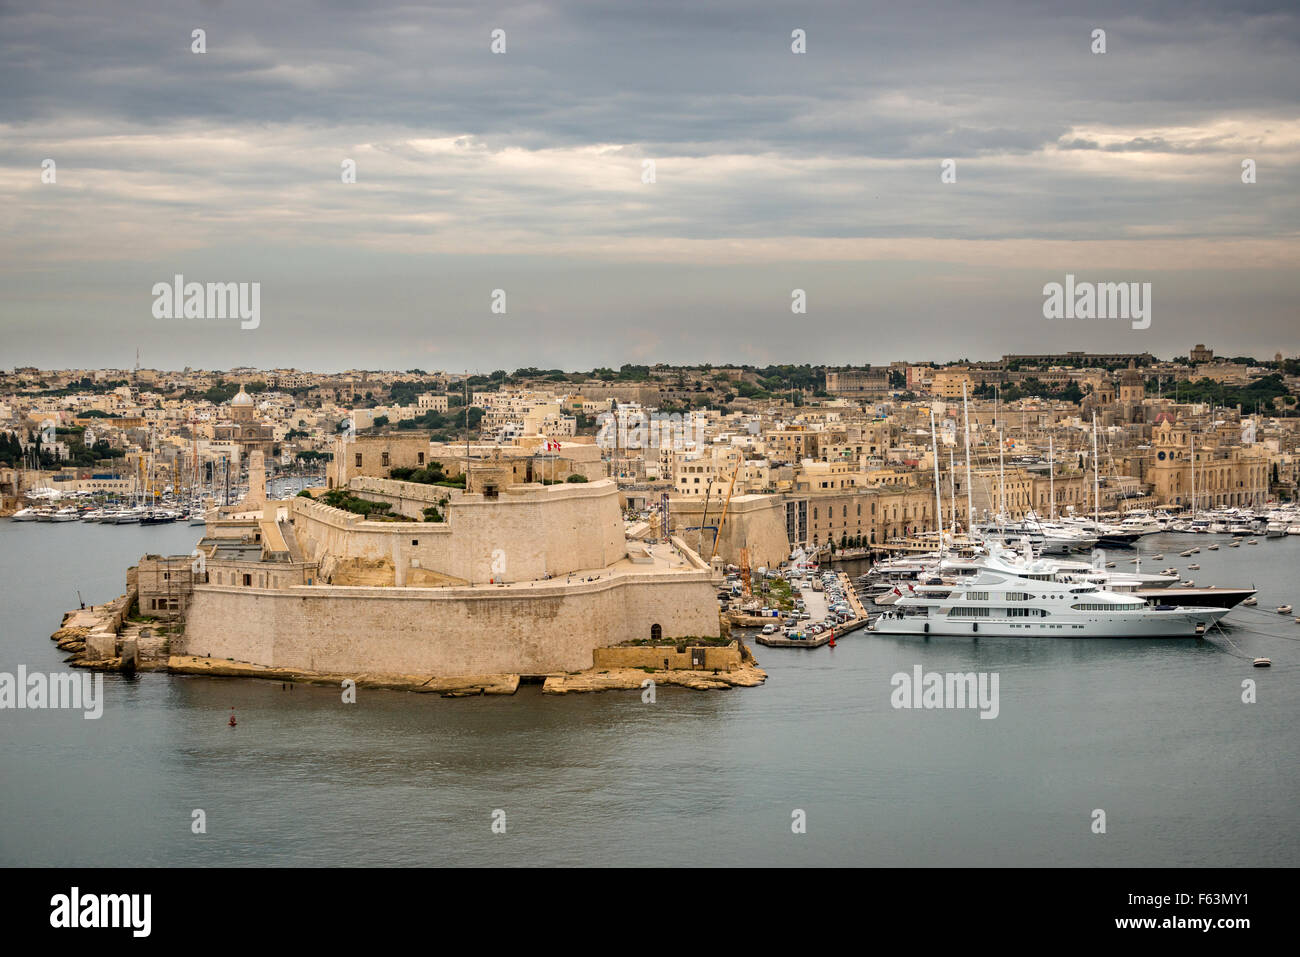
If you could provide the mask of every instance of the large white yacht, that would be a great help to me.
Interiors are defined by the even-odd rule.
[[[1107,590],[1088,582],[1073,583],[1060,581],[1056,562],[1028,559],[1018,560],[998,549],[983,560],[979,573],[940,583],[909,585],[887,612],[868,627],[877,634],[899,635],[1046,637],[1188,637],[1200,634],[1211,624],[1229,613],[1227,608],[1154,605],[1132,595]]]

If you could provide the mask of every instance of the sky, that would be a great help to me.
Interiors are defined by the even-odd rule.
[[[578,370],[632,363],[852,364],[972,359],[1073,349],[1174,355],[1202,342],[1226,356],[1300,352],[1300,55],[1300,7],[1293,3],[765,2],[582,2],[452,3],[226,0],[0,0],[0,367],[128,367],[201,368],[508,370],[525,366]],[[1151,282],[1151,321],[1044,318],[1045,284]],[[259,283],[257,321],[160,315],[155,284]]]

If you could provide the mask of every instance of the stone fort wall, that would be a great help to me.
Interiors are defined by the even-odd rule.
[[[620,574],[593,582],[544,582],[506,587],[386,588],[313,585],[278,590],[207,585],[194,588],[185,636],[176,641],[176,653],[230,659],[277,667],[336,673],[463,675],[490,673],[546,674],[592,668],[594,649],[635,638],[649,638],[652,625],[659,624],[664,639],[717,634],[719,626],[710,572],[699,569],[679,574]]]
[[[377,522],[300,497],[291,499],[295,534],[307,560],[321,563],[321,576],[328,579],[335,563],[347,559],[391,561],[397,570],[397,584],[405,584],[406,569],[421,568],[472,584],[494,581],[517,582],[563,577],[572,572],[604,568],[627,557],[617,486],[611,481],[557,486],[521,485],[504,489],[496,499],[437,486],[370,478],[355,478],[351,489],[369,499],[388,502],[409,515],[446,496],[445,522]]]

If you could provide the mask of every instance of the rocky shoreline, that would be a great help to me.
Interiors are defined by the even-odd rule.
[[[154,672],[179,675],[260,679],[340,687],[349,680],[359,687],[437,694],[446,698],[515,694],[522,680],[519,674],[492,674],[449,676],[390,674],[336,674],[272,667],[232,660],[169,654],[165,639],[136,623],[122,622],[113,655],[108,654],[104,638],[112,620],[122,621],[122,598],[108,604],[66,613],[61,627],[50,636],[60,650],[68,654],[67,663],[74,667],[110,672]],[[725,690],[737,687],[756,687],[768,677],[745,648],[742,665],[729,671],[637,668],[590,669],[545,677],[542,693],[555,695],[618,690],[642,690],[648,678],[657,686],[670,686],[698,690]]]

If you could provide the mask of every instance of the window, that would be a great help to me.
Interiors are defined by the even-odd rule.
[[[362,453],[355,453],[355,467],[362,467]]]
[[[980,591],[982,592],[968,592],[966,595],[966,600],[971,601],[985,601],[989,600],[989,592]]]
[[[959,607],[950,610],[949,617],[989,617],[990,613],[990,608],[981,608]]]
[[[420,451],[417,455],[417,464],[421,465],[425,465],[425,453]]]
[[[412,539],[411,541],[411,545],[414,546],[418,546],[419,544],[419,540],[417,539]]]
[[[1031,596],[1027,593],[1019,592],[1009,592],[1005,594],[1005,600],[1012,601],[1026,601],[1031,600]]]
[[[251,587],[252,583],[252,578],[251,574],[243,574],[243,585],[246,587]]]
[[[381,464],[384,468],[389,466],[389,452],[385,451],[381,453]]]

